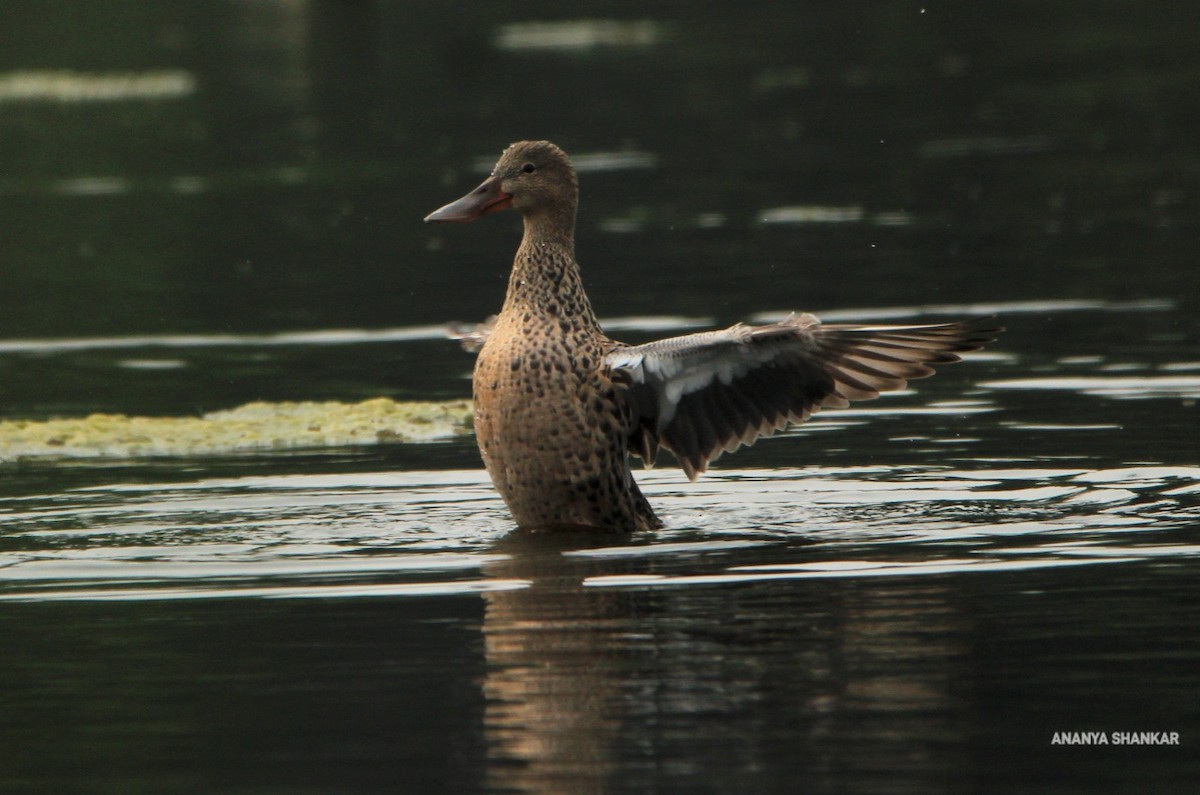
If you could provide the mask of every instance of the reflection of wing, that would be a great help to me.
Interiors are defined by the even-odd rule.
[[[958,353],[979,349],[1002,329],[993,317],[940,325],[908,326],[823,325],[815,316],[804,314],[770,325],[752,327],[740,324],[718,331],[700,333],[615,349],[605,357],[616,381],[625,384],[638,423],[631,437],[631,448],[650,463],[659,444],[673,452],[691,480],[718,457],[780,430],[790,422],[801,422],[823,407],[845,407],[849,401],[876,398],[880,392],[905,388],[907,380],[932,375],[932,365],[959,361]]]
[[[496,315],[493,315],[480,324],[453,324],[447,328],[447,334],[450,338],[459,340],[465,350],[470,353],[476,353],[481,349],[493,330],[498,319]]]

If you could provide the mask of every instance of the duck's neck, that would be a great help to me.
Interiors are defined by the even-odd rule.
[[[506,314],[533,314],[565,321],[568,328],[599,332],[600,328],[582,284],[580,270],[574,256],[574,213],[568,219],[543,216],[526,216],[524,220],[524,235],[516,254],[503,309]]]

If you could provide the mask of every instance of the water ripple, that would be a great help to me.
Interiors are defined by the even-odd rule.
[[[1056,375],[1042,378],[1024,378],[987,381],[980,384],[983,388],[1021,391],[1042,390],[1069,391],[1091,396],[1128,400],[1168,398],[1200,398],[1200,376],[1166,376],[1148,375],[1126,376],[1068,376]]]
[[[595,587],[707,586],[775,579],[979,574],[1052,567],[1194,558],[1200,548],[1178,535],[1200,521],[1200,467],[1131,466],[1096,470],[1056,468],[819,467],[787,470],[724,470],[691,485],[678,472],[650,471],[639,479],[669,520],[665,531],[631,537],[555,538],[554,557],[588,564],[584,585]],[[0,600],[360,597],[392,597],[477,593],[526,587],[528,578],[504,573],[518,564],[507,541],[512,532],[500,502],[481,471],[287,475],[95,486],[55,494],[0,498]]]

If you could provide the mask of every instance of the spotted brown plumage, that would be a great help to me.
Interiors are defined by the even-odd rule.
[[[605,336],[584,291],[573,249],[578,183],[568,156],[553,143],[524,141],[506,148],[489,177],[471,193],[427,216],[427,222],[464,222],[510,207],[522,214],[525,232],[516,254],[502,311],[490,324],[460,335],[479,352],[473,378],[476,436],[487,471],[519,526],[534,528],[585,526],[624,532],[658,528],[661,523],[634,481],[628,460],[631,452],[651,464],[659,446],[671,451],[692,480],[715,458],[803,420],[823,408],[871,398],[933,373],[933,365],[959,361],[958,354],[980,348],[1002,330],[993,317],[926,326],[826,325],[807,313],[761,327],[742,325],[629,347]]]

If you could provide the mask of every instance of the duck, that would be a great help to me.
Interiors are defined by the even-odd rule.
[[[464,337],[477,354],[472,380],[475,436],[485,468],[518,527],[529,530],[591,529],[622,533],[652,531],[664,526],[633,478],[632,457],[651,467],[660,448],[671,452],[689,480],[695,480],[717,458],[804,421],[817,412],[898,390],[992,341],[1003,329],[992,316],[931,325],[826,324],[810,313],[793,314],[778,322],[759,325],[742,324],[630,346],[607,337],[585,291],[574,245],[579,191],[577,173],[564,149],[546,140],[516,142],[505,149],[488,177],[468,194],[428,214],[425,223],[467,223],[511,208],[522,216],[523,228],[500,313]]]

